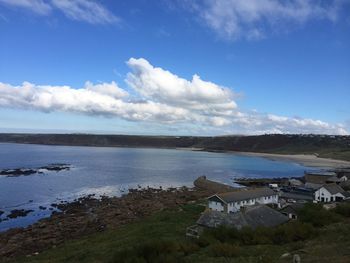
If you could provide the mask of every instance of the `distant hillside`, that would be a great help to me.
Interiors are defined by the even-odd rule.
[[[171,136],[144,136],[122,135],[102,135],[80,134],[0,134],[0,142],[6,142],[36,144],[59,145],[84,146],[127,147],[143,147],[166,148],[199,148],[210,151],[235,151],[258,152],[270,153],[293,154],[317,154],[321,157],[325,157],[350,161],[350,136],[307,135],[278,135],[242,136],[195,137],[191,136],[183,136],[179,137]]]

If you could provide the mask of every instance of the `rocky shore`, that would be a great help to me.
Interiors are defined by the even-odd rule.
[[[53,206],[59,209],[59,212],[54,211],[51,217],[41,220],[36,223],[25,228],[21,228],[11,229],[0,234],[0,259],[5,261],[17,256],[25,256],[34,255],[46,249],[57,246],[68,240],[78,238],[88,234],[115,228],[120,226],[143,218],[164,209],[181,209],[180,205],[200,199],[208,196],[213,191],[196,188],[188,188],[184,187],[179,189],[173,188],[165,190],[149,188],[145,189],[129,190],[129,193],[121,197],[108,197],[96,198],[92,195],[78,199],[70,203],[53,204]]]
[[[71,169],[71,165],[67,164],[48,164],[50,165],[34,168],[24,168],[6,169],[0,170],[0,176],[15,177],[22,176],[26,176],[36,174],[42,174],[45,172],[50,171],[54,171],[58,172],[64,170],[69,170]]]

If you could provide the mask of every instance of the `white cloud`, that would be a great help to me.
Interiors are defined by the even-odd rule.
[[[236,103],[232,100],[233,94],[231,90],[225,87],[220,86],[214,83],[202,80],[198,75],[194,75],[190,81],[180,77],[170,72],[158,67],[153,67],[147,60],[131,58],[127,63],[132,71],[127,76],[126,82],[141,95],[147,98],[151,99],[174,106],[210,114],[224,115],[231,114],[233,110],[237,107]]]
[[[113,14],[106,8],[101,4],[95,1],[91,0],[27,0],[0,0],[0,4],[21,8],[27,9],[31,11],[40,15],[50,15],[52,12],[52,10],[59,10],[63,12],[67,17],[73,20],[81,21],[93,24],[104,24],[115,23],[121,20]]]
[[[95,84],[91,83],[93,82],[87,81],[84,86],[86,90],[92,91],[97,93],[110,96],[117,99],[120,98],[126,97],[129,95],[128,92],[122,89],[113,81],[110,83],[105,83]]]
[[[52,0],[52,5],[59,9],[68,17],[74,20],[83,21],[93,24],[105,24],[117,22],[120,20],[99,3],[89,0]]]
[[[115,82],[94,84],[88,81],[82,88],[73,88],[69,86],[59,86],[37,85],[26,82],[19,86],[15,86],[0,82],[0,107],[42,111],[47,112],[60,111],[120,118],[131,121],[161,125],[175,129],[196,131],[201,130],[207,134],[239,133],[250,134],[273,133],[303,133],[336,134],[348,134],[345,126],[338,124],[332,124],[318,120],[288,117],[269,114],[262,114],[255,111],[245,112],[240,111],[233,98],[231,90],[214,83],[202,80],[195,74],[191,80],[187,80],[161,68],[152,66],[147,60],[131,58],[127,63],[131,70],[126,79],[127,84],[137,92],[136,96],[132,96],[125,90],[119,87]]]
[[[46,2],[42,0],[0,0],[0,4],[3,4],[15,7],[18,7],[28,9],[40,15],[47,15],[51,12],[52,8],[51,5]]]
[[[337,19],[339,9],[346,0],[331,0],[327,1],[309,0],[291,0],[287,1],[277,0],[207,0],[203,1],[195,1],[195,5],[190,1],[189,9],[194,12],[206,23],[208,27],[215,31],[220,37],[231,40],[243,38],[250,39],[257,39],[265,37],[267,31],[276,29],[280,27],[284,24],[302,24],[311,20],[320,19],[334,21]]]

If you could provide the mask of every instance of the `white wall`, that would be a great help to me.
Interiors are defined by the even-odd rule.
[[[224,211],[224,207],[222,203],[214,201],[209,201],[209,205],[208,203],[209,209],[216,211],[220,211],[220,212]]]
[[[348,180],[347,176],[342,176],[340,179],[341,182],[343,182]]]
[[[276,193],[276,195],[258,198],[245,200],[236,202],[229,203],[228,206],[228,213],[234,213],[239,211],[242,206],[251,206],[257,204],[278,204],[278,196]]]
[[[344,198],[342,194],[338,193],[333,195],[327,191],[324,187],[322,187],[316,191],[315,194],[315,200],[319,202],[328,202],[335,201],[336,197]],[[322,201],[322,198],[324,198],[324,201]],[[333,196],[333,200],[332,198]]]

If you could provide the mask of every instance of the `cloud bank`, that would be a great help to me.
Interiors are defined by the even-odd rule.
[[[199,1],[196,0],[184,2],[188,5],[182,3],[181,5],[196,14],[208,27],[214,31],[221,37],[228,40],[247,39],[257,39],[264,38],[268,32],[277,30],[285,25],[301,25],[313,20],[321,20],[336,21],[338,17],[340,8],[348,0],[330,0],[326,1],[312,0],[289,0],[287,1],[281,0],[209,0]]]
[[[12,7],[21,8],[26,9],[35,13],[39,15],[47,16],[51,14],[55,10],[60,10],[67,17],[73,20],[81,21],[86,22],[92,24],[106,24],[115,23],[121,20],[113,14],[107,9],[102,5],[96,1],[90,0],[26,0],[0,0],[0,4],[3,4]]]
[[[276,133],[307,133],[330,134],[348,134],[344,126],[340,124],[332,124],[318,120],[286,117],[270,114],[265,114],[254,112],[242,112],[235,101],[233,92],[229,88],[201,79],[198,75],[194,75],[191,80],[187,80],[159,67],[155,67],[143,58],[131,58],[126,62],[130,69],[126,79],[127,85],[135,91],[136,95],[130,95],[126,90],[121,88],[115,82],[94,84],[88,81],[82,88],[63,86],[37,85],[27,82],[19,86],[15,86],[0,82],[0,107],[40,111],[49,113],[54,111],[77,113],[94,116],[115,117],[130,121],[159,124],[170,127],[195,127],[205,133],[228,134],[238,133],[249,134]]]

